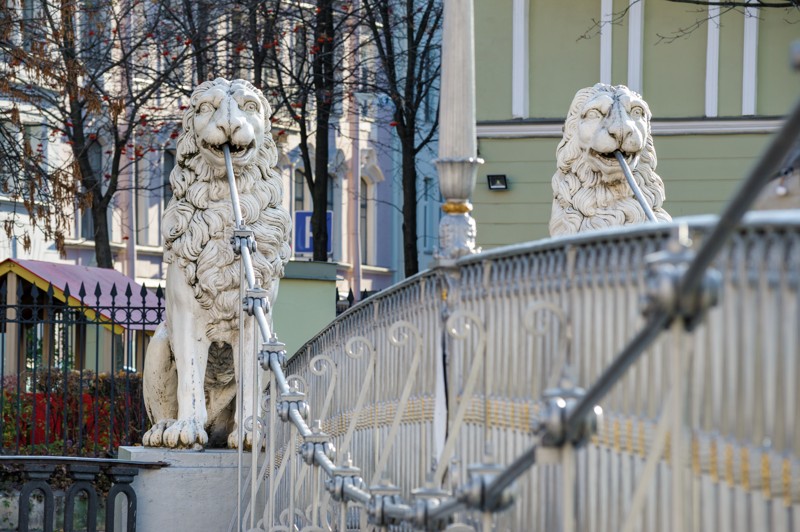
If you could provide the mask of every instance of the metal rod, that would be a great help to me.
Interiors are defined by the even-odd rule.
[[[238,193],[236,186],[235,179],[229,145],[227,143],[222,145],[223,154],[224,154],[227,175],[230,191],[233,210],[236,226],[241,227],[243,223],[241,210]]]
[[[297,429],[300,434],[305,438],[313,435],[313,433],[297,409],[295,405],[292,405],[289,411],[289,416],[291,420]]]
[[[290,393],[290,388],[287,380],[283,372],[283,370],[277,358],[273,357],[269,361],[270,368],[272,372],[276,377],[276,385],[278,388],[278,390],[282,395]]]
[[[648,220],[652,222],[657,222],[654,212],[646,200],[641,190],[635,180],[630,169],[621,152],[617,149],[614,153],[622,169],[628,183],[645,214]]]
[[[620,354],[589,389],[585,395],[568,414],[565,422],[567,434],[574,433],[582,422],[587,413],[598,404],[615,383],[650,345],[658,336],[667,324],[669,320],[669,315],[662,311],[653,316],[644,327],[630,342]]]
[[[238,441],[237,450],[237,472],[238,476],[237,483],[237,532],[242,531],[242,510],[241,506],[242,500],[243,452],[244,428],[243,420],[237,418],[237,437]],[[233,355],[238,357],[238,369],[241,376],[244,363],[244,327],[239,327],[239,345],[238,352]],[[237,382],[236,410],[241,417],[243,411],[244,397],[244,380],[238,377]],[[244,298],[244,270],[240,267],[240,281],[239,294],[240,302]],[[240,306],[239,319],[239,324],[244,323],[244,309]]]
[[[777,172],[780,165],[794,145],[797,138],[800,134],[800,101],[799,99],[780,131],[776,133],[766,151],[753,168],[734,196],[724,209],[715,227],[704,241],[695,258],[684,275],[680,287],[680,294],[685,295],[693,291],[700,283],[706,269],[714,259],[728,238],[761,191]]]
[[[333,478],[334,474],[335,465],[325,453],[317,447],[314,453],[315,463],[325,472],[328,477]]]
[[[244,268],[246,277],[249,288],[254,288],[256,284],[253,266],[249,248],[244,245],[240,247],[242,262]]]
[[[531,467],[535,464],[537,445],[534,445],[518,457],[497,476],[493,480],[486,489],[486,498],[487,506],[493,507],[504,491],[523,474]]]
[[[441,521],[458,511],[466,505],[463,502],[455,498],[450,498],[443,501],[437,506],[429,511],[428,516],[431,521]]]
[[[682,359],[685,358],[682,339],[683,325],[679,320],[675,320],[671,327],[673,356],[670,365],[672,376],[672,385],[675,391],[672,397],[671,414],[671,431],[670,435],[671,441],[671,485],[673,522],[671,528],[672,532],[684,532],[684,480],[683,425],[684,391],[683,380]]]
[[[347,498],[352,501],[361,504],[366,507],[369,503],[371,499],[371,495],[367,492],[355,486],[348,484],[346,484],[343,488],[344,493]]]
[[[260,306],[256,306],[254,314],[260,329],[262,337],[262,341],[268,342],[271,335],[269,334],[271,333],[264,309]]]
[[[410,506],[402,504],[397,504],[384,501],[383,512],[389,518],[396,520],[408,522],[412,521],[414,510]],[[389,530],[387,528],[382,530]]]
[[[568,443],[561,448],[562,468],[562,505],[563,523],[562,532],[575,532],[576,528],[577,516],[576,494],[577,490],[576,455],[576,450],[572,444]]]
[[[250,369],[252,376],[252,391],[251,414],[253,423],[251,433],[252,437],[251,444],[251,472],[258,472],[258,451],[261,447],[260,436],[262,427],[259,422],[260,415],[259,400],[259,385],[260,369],[257,356],[245,357],[251,365]],[[258,490],[258,475],[251,473],[251,488],[250,495],[251,515],[250,524],[251,530],[255,525],[255,513]],[[250,329],[252,327],[252,332],[249,330],[244,330],[242,334],[252,334],[253,341],[257,336],[257,332],[250,321],[251,327],[242,326],[240,329]],[[239,380],[243,381],[244,370],[240,365],[240,371]],[[244,417],[243,411],[240,411],[240,416]],[[254,342],[253,349],[258,344]],[[249,323],[245,320],[242,325]],[[242,344],[239,349],[243,351]],[[240,446],[244,444],[240,440]],[[242,432],[242,439],[245,437]],[[242,403],[244,405],[244,397]]]

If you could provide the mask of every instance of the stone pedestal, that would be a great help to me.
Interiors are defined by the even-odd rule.
[[[169,463],[168,467],[151,470],[140,470],[132,485],[137,495],[137,531],[172,531],[185,530],[223,532],[236,529],[230,526],[237,510],[237,452],[233,450],[184,451],[144,447],[119,447],[119,459],[126,460]],[[251,454],[245,453],[243,457],[243,490],[249,485],[250,465]]]

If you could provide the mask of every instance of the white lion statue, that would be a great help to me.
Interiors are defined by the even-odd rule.
[[[665,189],[661,179],[655,172],[657,162],[650,126],[651,113],[648,106],[641,96],[624,86],[598,84],[576,92],[565,121],[563,138],[556,151],[558,168],[552,179],[554,198],[549,226],[551,236],[565,235],[612,226],[638,223],[647,221],[645,214],[635,197],[614,154],[618,149],[623,154],[637,183],[658,220],[668,221],[672,218],[662,207],[665,197]]]
[[[240,296],[240,261],[232,247],[234,220],[222,146],[229,144],[244,224],[255,233],[257,248],[252,260],[258,284],[269,292],[269,303],[274,302],[290,249],[288,240],[291,226],[289,214],[282,206],[282,179],[274,169],[278,152],[269,130],[271,110],[262,92],[244,80],[229,81],[219,78],[196,87],[182,121],[183,130],[177,142],[177,162],[169,178],[174,195],[164,213],[162,225],[168,267],[166,289],[166,321],[159,325],[147,349],[144,370],[144,400],[152,426],[143,437],[143,445],[191,448],[202,444],[239,446],[237,420],[254,415],[249,401],[243,401],[242,417],[236,409],[237,382],[241,382],[246,398],[254,392],[252,370],[255,351],[252,317],[247,318],[244,337],[245,368],[238,368]],[[247,433],[243,446],[252,446],[252,435]]]

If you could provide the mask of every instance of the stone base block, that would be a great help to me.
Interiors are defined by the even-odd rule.
[[[143,447],[119,447],[119,459],[126,460],[169,463],[169,467],[151,470],[140,470],[133,483],[137,498],[137,530],[145,532],[154,531],[183,531],[223,532],[236,529],[234,520],[237,508],[238,459],[236,450],[206,450],[202,452]],[[243,490],[249,485],[250,462],[251,456],[245,452],[243,467]]]

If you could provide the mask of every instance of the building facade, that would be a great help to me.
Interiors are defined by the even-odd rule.
[[[626,85],[642,94],[653,114],[652,127],[658,159],[657,171],[666,185],[665,207],[673,217],[705,213],[718,213],[798,96],[798,78],[789,65],[789,46],[797,36],[798,11],[791,9],[724,9],[654,0],[579,0],[566,6],[545,0],[502,0],[475,4],[478,154],[486,161],[480,168],[474,199],[479,244],[486,248],[547,237],[553,195],[550,181],[556,169],[555,154],[570,101],[578,90],[599,82]],[[506,175],[508,190],[489,190],[488,175]]]

